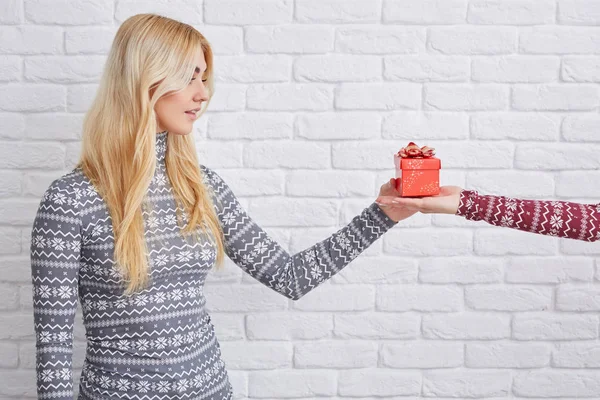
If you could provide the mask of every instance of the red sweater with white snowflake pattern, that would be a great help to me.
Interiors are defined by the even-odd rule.
[[[516,199],[503,196],[482,195],[474,190],[461,190],[459,206],[456,214],[474,221],[483,220],[493,225],[506,227],[539,234],[593,242],[600,239],[600,204],[583,204],[565,201],[549,201]]]

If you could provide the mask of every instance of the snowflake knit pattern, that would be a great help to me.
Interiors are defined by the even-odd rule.
[[[461,190],[457,214],[473,221],[483,220],[492,225],[511,228],[528,232],[557,237],[574,239],[583,241],[594,242],[600,239],[600,204],[583,204],[565,201],[522,200],[504,196],[481,195],[476,190]]]
[[[145,290],[125,297],[121,274],[114,263],[114,240],[111,219],[104,202],[80,168],[76,168],[51,183],[42,198],[33,225],[31,247],[31,261],[37,360],[36,365],[38,398],[56,400],[73,398],[72,354],[74,320],[78,301],[81,305],[87,341],[86,355],[79,384],[79,399],[110,400],[232,399],[233,392],[210,317],[206,310],[203,289],[206,276],[216,261],[216,249],[206,236],[197,241],[183,236],[177,223],[177,204],[166,172],[167,132],[156,134],[157,166],[146,196],[147,204],[143,207],[144,233],[149,252],[150,284]],[[374,201],[345,226],[324,240],[294,255],[289,254],[250,218],[224,180],[207,166],[199,165],[224,233],[226,254],[244,271],[268,287],[295,301],[336,274],[395,224]],[[187,220],[184,210],[180,210],[184,224]]]

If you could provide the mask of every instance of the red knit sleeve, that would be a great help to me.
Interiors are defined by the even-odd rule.
[[[474,221],[483,220],[493,225],[511,228],[539,234],[593,242],[600,238],[600,204],[585,204],[563,201],[549,201],[516,199],[503,196],[482,195],[473,190],[461,190],[459,206],[456,214]]]

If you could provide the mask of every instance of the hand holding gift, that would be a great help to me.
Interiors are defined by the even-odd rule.
[[[391,212],[401,210],[428,213],[448,213],[455,214],[458,208],[459,196],[462,188],[455,186],[439,186],[439,173],[441,166],[441,160],[435,157],[435,149],[427,146],[420,147],[411,141],[406,147],[401,148],[399,152],[394,155],[394,161],[396,173],[397,190],[400,197],[389,196],[380,194],[376,201],[381,205],[387,205]]]

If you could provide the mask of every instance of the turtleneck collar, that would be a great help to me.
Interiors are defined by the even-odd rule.
[[[155,143],[157,161],[159,162],[163,162],[165,158],[167,149],[167,143],[168,131],[164,131],[156,134],[156,145]]]

